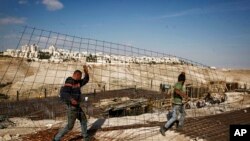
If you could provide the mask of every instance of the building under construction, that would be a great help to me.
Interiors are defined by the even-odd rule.
[[[86,96],[88,100],[83,102],[82,105],[89,116],[89,123],[88,127],[92,140],[165,140],[159,133],[159,126],[166,122],[166,115],[171,108],[173,88],[178,76],[181,72],[185,72],[187,80],[185,84],[187,94],[191,99],[186,103],[187,113],[187,119],[183,131],[170,131],[166,140],[188,140],[192,139],[219,140],[229,140],[229,124],[250,124],[250,115],[247,106],[250,102],[247,92],[243,90],[235,95],[227,94],[227,92],[233,92],[239,88],[237,83],[227,82],[223,72],[187,59],[163,53],[137,48],[131,46],[87,38],[83,38],[25,26],[20,33],[20,38],[18,43],[16,49],[7,51],[0,56],[1,60],[0,87],[0,115],[5,115],[10,118],[16,117],[21,118],[27,118],[33,120],[40,120],[51,119],[57,121],[65,121],[66,106],[59,100],[58,96],[60,88],[64,83],[65,79],[69,76],[77,69],[81,70],[83,64],[87,64],[89,69],[90,77],[90,82],[82,88],[83,100]],[[37,132],[23,135],[20,138],[24,140],[51,140],[59,128],[63,124],[61,123],[46,129],[41,125],[37,127]],[[81,140],[78,129],[74,129],[69,135],[64,137],[64,140]]]

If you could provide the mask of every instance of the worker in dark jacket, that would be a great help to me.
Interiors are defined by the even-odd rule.
[[[81,87],[88,83],[89,79],[88,69],[86,65],[84,65],[83,67],[85,75],[85,76],[82,80],[82,73],[79,69],[74,72],[72,77],[68,77],[65,82],[64,86],[62,87],[61,92],[65,94],[64,98],[66,101],[68,108],[68,114],[67,112],[68,120],[67,125],[55,135],[53,141],[60,141],[61,138],[73,128],[76,119],[78,119],[79,120],[81,124],[81,128],[83,139],[86,141],[88,140],[87,127],[87,119],[85,114],[81,108],[80,106],[81,98]]]

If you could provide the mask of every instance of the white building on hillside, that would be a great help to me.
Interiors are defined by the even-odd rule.
[[[14,57],[22,57],[31,59],[35,60],[39,60],[43,59],[38,56],[39,55],[43,54],[41,53],[46,53],[43,55],[47,56],[47,60],[53,62],[74,61],[87,62],[85,61],[100,63],[111,63],[115,64],[126,63],[136,63],[141,64],[154,63],[152,64],[163,63],[174,64],[174,63],[178,64],[182,62],[176,57],[170,56],[162,57],[142,56],[129,56],[115,55],[111,53],[107,54],[105,54],[102,52],[95,52],[93,53],[84,51],[80,52],[76,50],[61,49],[56,47],[55,45],[50,45],[48,48],[39,50],[39,47],[35,44],[31,44],[33,45],[23,45],[20,50],[8,49],[2,54]]]
[[[37,58],[38,56],[38,46],[34,44],[32,45],[25,45],[21,47],[21,50],[8,49],[2,54],[14,57],[18,57],[29,58]]]

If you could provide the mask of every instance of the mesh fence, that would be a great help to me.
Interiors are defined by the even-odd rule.
[[[159,52],[137,48],[132,46],[92,39],[79,37],[41,29],[25,26],[20,33],[20,37],[16,49],[10,49],[4,52],[1,57],[0,82],[1,85],[0,90],[1,96],[5,98],[1,103],[1,113],[10,117],[26,117],[34,119],[52,119],[60,121],[65,119],[66,111],[66,106],[59,100],[58,96],[60,88],[64,83],[66,78],[72,75],[75,70],[83,70],[83,65],[87,65],[89,70],[90,80],[88,84],[82,87],[83,99],[88,97],[88,101],[81,103],[87,114],[91,116],[88,127],[91,129],[104,129],[108,131],[112,129],[113,135],[103,133],[99,135],[105,140],[161,140],[157,135],[159,127],[151,127],[156,122],[162,122],[166,121],[166,113],[171,107],[171,95],[173,92],[173,87],[177,80],[178,76],[181,72],[185,72],[186,76],[186,89],[191,101],[198,100],[205,97],[209,93],[217,93],[223,95],[226,88],[225,77],[223,74],[208,66],[183,58]],[[194,117],[201,116],[201,109],[192,108],[192,103],[190,112]],[[208,113],[212,113],[217,107],[210,106]],[[43,126],[37,123],[36,127]]]

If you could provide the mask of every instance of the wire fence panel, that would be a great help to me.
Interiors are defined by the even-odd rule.
[[[171,95],[173,92],[173,87],[177,80],[178,76],[181,72],[185,72],[186,76],[186,87],[187,93],[192,100],[204,98],[208,94],[215,93],[223,95],[226,89],[225,76],[220,72],[208,66],[183,58],[159,52],[137,48],[132,46],[63,34],[38,28],[25,26],[20,34],[19,41],[15,49],[10,49],[4,52],[1,58],[0,93],[7,98],[1,101],[0,113],[12,117],[28,117],[34,119],[56,119],[64,117],[66,112],[65,105],[60,101],[58,96],[60,88],[64,83],[66,78],[72,75],[75,70],[83,70],[83,65],[87,65],[90,73],[90,82],[82,88],[83,98],[88,97],[88,101],[83,102],[83,106],[88,114],[96,119],[103,119],[102,128],[109,128],[122,127],[116,132],[130,129],[134,131],[127,134],[122,133],[121,136],[113,137],[113,140],[161,140],[154,135],[158,133],[158,128],[153,130],[149,129],[149,123],[166,121],[165,115],[167,110],[171,108]],[[109,135],[105,136],[107,140],[111,140]],[[89,126],[92,130],[93,121]],[[134,129],[135,126],[144,128]],[[198,113],[192,115],[202,116]]]

